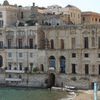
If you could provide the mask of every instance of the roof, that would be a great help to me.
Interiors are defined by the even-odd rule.
[[[80,9],[75,6],[71,5],[68,5],[64,8],[72,8],[80,10]]]
[[[93,15],[100,16],[100,13],[89,11],[85,11],[87,12],[82,12],[82,15],[89,15],[87,16]]]
[[[4,6],[8,6],[9,4],[10,3],[6,0],[3,2],[3,4]]]

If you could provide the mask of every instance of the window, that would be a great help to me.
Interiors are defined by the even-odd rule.
[[[50,56],[49,59],[49,66],[55,68],[56,66],[56,60],[54,56]]]
[[[75,58],[76,57],[76,53],[72,53],[72,58]]]
[[[30,71],[32,71],[33,67],[33,63],[30,63]]]
[[[100,23],[100,18],[99,21]]]
[[[11,48],[11,43],[12,43],[11,39],[8,39],[8,48]]]
[[[3,20],[0,20],[0,27],[3,27]]]
[[[98,69],[98,73],[100,76],[100,65],[99,63]]]
[[[85,52],[84,57],[88,58],[90,56],[88,55],[90,54],[86,53]]]
[[[11,70],[12,67],[11,62],[8,62],[9,71],[10,70]]]
[[[98,37],[98,47],[100,50],[100,37]]]
[[[19,75],[19,79],[23,78],[21,77],[23,76]]]
[[[96,46],[95,45],[95,38],[93,37],[91,38],[92,42],[92,47]]]
[[[0,48],[3,48],[3,41],[0,41]]]
[[[76,49],[75,48],[76,41],[75,38],[73,38],[71,39],[72,45],[72,49]]]
[[[22,70],[22,63],[19,63],[19,70]]]
[[[54,49],[54,40],[52,38],[51,42],[50,40],[51,46],[50,45],[51,49]]]
[[[0,54],[0,67],[4,66],[3,65],[3,58]]]
[[[88,37],[84,37],[84,48],[89,48]]]
[[[61,49],[64,49],[64,41],[65,40],[61,39]]]
[[[100,58],[100,53],[98,53],[98,58]]]
[[[83,17],[83,21],[85,21],[85,17]]]
[[[72,64],[72,74],[76,74],[76,64]]]
[[[19,53],[19,57],[22,57],[23,56],[22,53]]]
[[[23,12],[21,12],[21,19],[23,19],[24,15],[23,17]]]
[[[33,46],[33,39],[29,39],[29,48],[31,48],[32,50]]]
[[[33,57],[33,53],[30,53],[30,57],[32,58]]]
[[[0,18],[2,18],[2,12],[0,12]]]
[[[87,64],[85,64],[85,74],[89,74],[89,65]]]
[[[65,60],[66,60],[64,56],[61,56],[60,59],[60,71],[61,73],[65,73],[65,66],[66,68]]]
[[[72,14],[71,12],[71,16],[72,18]]]
[[[7,75],[9,76],[7,77],[12,78],[12,75],[10,74]]]
[[[40,66],[40,70],[43,71],[44,71],[44,65],[42,63]]]
[[[22,39],[18,39],[18,48],[20,48],[21,49],[23,45],[22,43]]]
[[[12,53],[10,51],[8,54],[8,57],[12,57]]]
[[[97,22],[97,18],[95,18],[96,23]]]

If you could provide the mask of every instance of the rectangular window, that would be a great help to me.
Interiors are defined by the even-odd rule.
[[[85,64],[85,74],[89,74],[89,65],[87,64]]]
[[[75,58],[76,57],[76,53],[72,53],[72,58]]]
[[[19,53],[19,57],[23,57],[22,53]]]
[[[96,46],[95,45],[95,38],[93,37],[91,38],[92,42],[92,47]]]
[[[12,43],[11,39],[8,39],[8,43],[7,41],[8,45],[8,48],[11,48],[11,43]]]
[[[98,73],[100,76],[100,65],[99,63],[98,69]]]
[[[33,46],[33,39],[29,39],[29,48],[31,48],[32,50]]]
[[[90,56],[88,55],[90,54],[86,53],[85,52],[84,57],[88,58]]]
[[[22,63],[19,63],[19,70],[22,70]]]
[[[2,18],[2,12],[0,12],[0,18]]]
[[[20,50],[23,46],[22,39],[18,39],[18,47]]]
[[[100,37],[98,37],[98,47],[100,50]]]
[[[98,58],[100,58],[100,53],[98,53]]]
[[[64,41],[65,40],[61,39],[61,49],[64,49]]]
[[[33,53],[30,53],[30,57],[32,58],[33,57]]]
[[[8,69],[11,70],[12,68],[11,62],[8,62]]]
[[[12,57],[12,53],[10,51],[8,54],[8,57]]]
[[[87,48],[85,49],[89,48],[89,46],[88,37],[84,37],[84,48]]]
[[[72,74],[76,74],[76,64],[72,64]]]
[[[3,27],[3,20],[0,20],[0,27]]]
[[[3,48],[3,41],[0,41],[0,48]]]
[[[72,38],[71,42],[72,44],[72,49],[75,49],[76,42],[75,38]]]

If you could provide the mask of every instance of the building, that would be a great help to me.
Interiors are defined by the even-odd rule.
[[[57,5],[51,5],[53,6],[48,6],[47,9],[46,13],[54,14],[59,15],[57,14],[62,14],[62,7]]]
[[[78,8],[72,5],[68,5],[64,8],[63,9],[63,15],[68,15],[69,16],[69,20],[73,23],[71,24],[81,24],[81,10]]]
[[[95,12],[82,12],[82,24],[100,24],[100,14]]]
[[[0,39],[1,37],[0,42],[0,67],[6,71],[7,80],[8,82],[8,79],[12,81],[13,80],[8,78],[13,78],[14,74],[17,74],[18,77],[15,76],[17,79],[21,73],[22,75],[26,70],[27,68],[27,71],[31,73],[32,71],[33,73],[33,69],[37,67],[38,68],[41,70],[41,67],[43,71],[47,71],[47,69],[45,65],[45,52],[44,50],[40,50],[42,49],[39,43],[37,42],[40,41],[43,45],[43,41],[42,43],[40,38],[40,40],[38,40],[40,36],[39,37],[38,31],[39,33],[38,28],[40,27],[36,26],[30,26],[32,27],[27,26],[25,27],[12,27],[0,28]],[[15,78],[14,79],[15,81]]]
[[[92,87],[94,82],[98,82],[99,86],[100,84],[100,32],[99,17],[100,17],[98,13],[88,12],[82,12],[77,7],[70,5],[69,5],[64,8],[61,7],[56,5],[57,6],[51,6],[49,7],[49,11],[47,14],[43,12],[43,14],[38,12],[38,6],[37,8],[33,2],[33,7],[24,7],[11,5],[5,0],[3,4],[3,5],[0,6],[0,12],[1,10],[0,17],[0,26],[0,68],[4,70],[6,76],[5,77],[5,81],[22,81],[24,73],[33,73],[34,70],[38,70],[39,72],[46,73],[53,73],[58,80],[59,80],[58,83],[63,82],[65,84],[77,86],[77,87],[90,88]],[[34,25],[32,24],[26,24],[26,21],[30,21],[30,22],[34,21]],[[24,24],[22,25],[15,25],[19,23],[18,22],[18,21]]]
[[[49,68],[53,67],[55,72],[58,73],[63,73],[65,74],[67,78],[66,77],[67,85],[69,82],[68,80],[67,82],[68,78],[72,83],[70,83],[69,85],[73,84],[73,85],[77,84],[81,87],[82,82],[89,85],[88,88],[92,86],[93,86],[93,82],[97,82],[100,83],[99,77],[100,73],[100,49],[100,26],[98,25],[67,25],[69,26],[61,27],[43,27],[44,29],[45,36],[48,41],[47,46],[48,44],[46,51],[46,55],[48,59],[47,58],[48,66]],[[74,84],[73,82],[72,81],[73,77],[77,80]],[[85,84],[84,88],[87,87]],[[80,79],[83,78],[82,80]],[[80,82],[80,86],[79,84]]]

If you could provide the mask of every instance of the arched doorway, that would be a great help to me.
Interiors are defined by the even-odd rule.
[[[49,67],[51,67],[55,68],[56,66],[56,60],[54,56],[50,56],[49,59]]]
[[[0,56],[0,67],[4,66],[3,65],[3,59],[1,55]]]
[[[60,71],[61,73],[65,73],[65,69],[66,65],[65,64],[65,60],[66,60],[64,56],[61,56],[60,59]]]
[[[51,86],[55,86],[55,74],[54,73],[50,73],[49,77]]]

